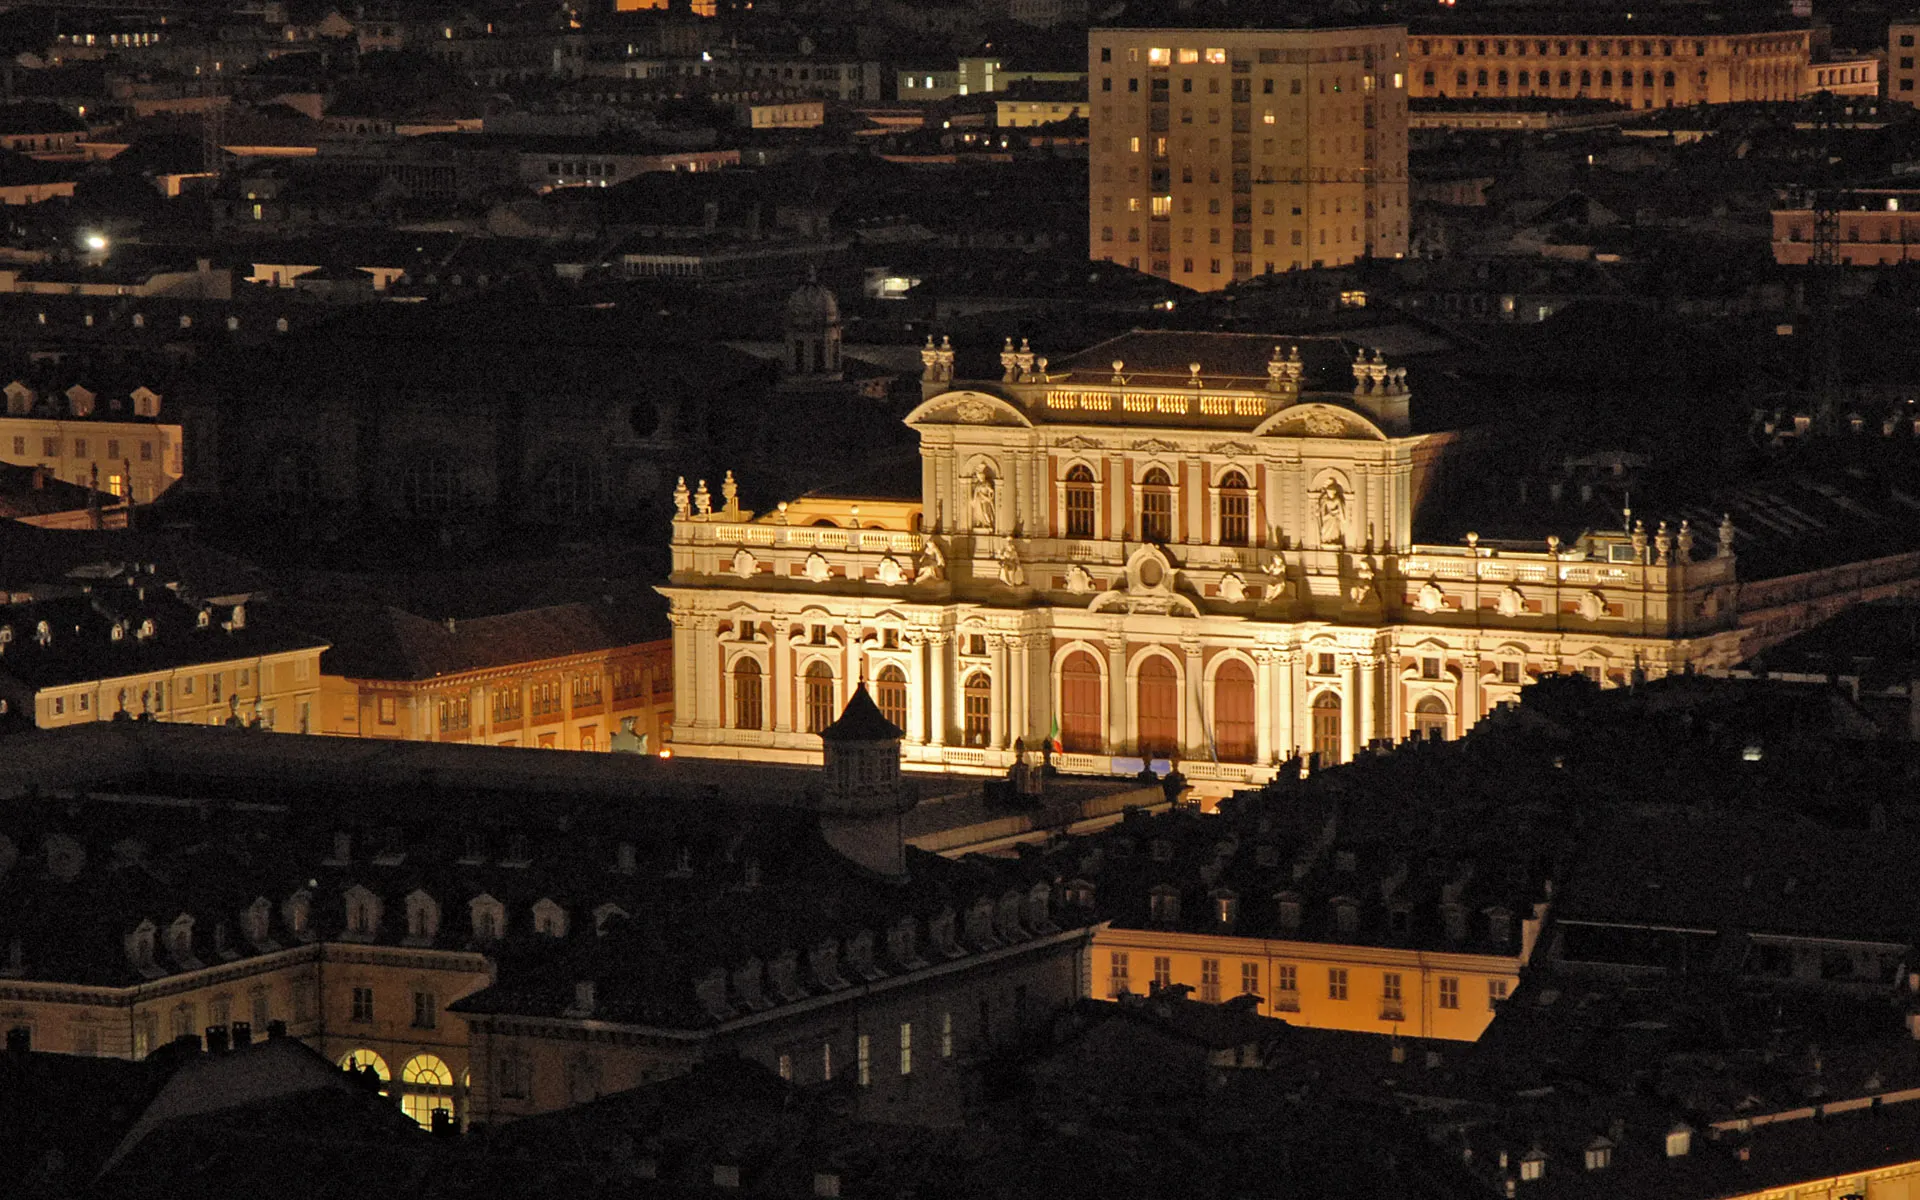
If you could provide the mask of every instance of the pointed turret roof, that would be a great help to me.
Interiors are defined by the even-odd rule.
[[[857,686],[838,719],[820,732],[824,742],[857,742],[900,741],[905,732],[893,724],[883,715],[872,698],[864,682]]]

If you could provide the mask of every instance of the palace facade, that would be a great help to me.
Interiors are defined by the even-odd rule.
[[[906,420],[920,437],[923,472],[918,502],[808,498],[762,514],[740,508],[735,483],[677,490],[669,597],[675,633],[676,751],[748,759],[818,761],[821,731],[862,678],[906,736],[908,765],[999,771],[1056,736],[1066,771],[1133,771],[1141,758],[1174,757],[1204,792],[1261,782],[1295,754],[1339,763],[1379,740],[1458,735],[1538,676],[1575,670],[1605,684],[1738,662],[1770,628],[1783,636],[1804,614],[1906,586],[1915,573],[1907,558],[1794,577],[1794,586],[1739,589],[1732,523],[1645,522],[1535,542],[1417,542],[1414,518],[1459,434],[1414,432],[1405,372],[1342,340],[1136,331],[1053,363],[1028,345],[1004,347],[999,379],[957,383],[952,346],[925,349],[924,402]]]

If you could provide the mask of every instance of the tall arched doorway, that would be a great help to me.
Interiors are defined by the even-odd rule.
[[[1450,720],[1446,704],[1438,696],[1428,695],[1422,697],[1416,704],[1413,717],[1413,735],[1422,740],[1447,738],[1450,733]]]
[[[1343,746],[1342,723],[1342,702],[1337,693],[1323,690],[1311,703],[1312,752],[1318,756],[1321,766],[1341,762]]]
[[[1103,716],[1103,682],[1098,662],[1087,651],[1075,651],[1062,663],[1060,729],[1062,746],[1065,751],[1079,753],[1100,753],[1105,746],[1105,728]]]
[[[1214,683],[1214,726],[1215,752],[1221,762],[1252,763],[1256,756],[1255,684],[1251,670],[1238,659],[1224,662],[1216,672]]]
[[[1172,755],[1179,750],[1179,675],[1170,660],[1156,654],[1141,662],[1137,682],[1138,752],[1144,757]]]

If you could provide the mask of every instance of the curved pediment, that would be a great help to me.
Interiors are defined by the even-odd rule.
[[[1388,440],[1386,434],[1366,416],[1350,409],[1319,402],[1303,402],[1281,410],[1267,418],[1254,432],[1257,437],[1294,437],[1378,441]]]
[[[936,425],[988,425],[1031,428],[1032,424],[1019,409],[1002,398],[978,390],[963,389],[941,393],[925,401],[904,419],[911,426]]]
[[[1146,543],[1134,551],[1126,564],[1124,585],[1098,594],[1089,605],[1090,612],[1125,612],[1196,617],[1200,615],[1197,605],[1178,590],[1179,570],[1160,547]]]

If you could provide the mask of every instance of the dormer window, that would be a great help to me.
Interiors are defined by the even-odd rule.
[[[364,886],[356,885],[348,890],[345,897],[347,925],[346,932],[348,936],[360,940],[372,940],[376,934],[380,923],[380,901]]]
[[[124,622],[116,621],[112,627],[110,633],[110,637],[112,641],[117,642],[124,640],[126,633],[126,626]]]
[[[155,633],[155,623],[150,617],[142,620],[137,631],[137,637],[143,640],[152,638]]]
[[[483,894],[470,902],[471,923],[474,939],[485,944],[496,940],[504,935],[505,915],[504,905],[490,895]]]
[[[416,890],[406,897],[408,941],[426,945],[437,937],[440,921],[440,907],[432,896],[422,890]]]
[[[1613,1143],[1604,1138],[1597,1138],[1586,1147],[1584,1158],[1586,1171],[1604,1170],[1610,1166]]]
[[[479,865],[485,862],[486,857],[485,838],[480,832],[470,830],[462,834],[462,855],[457,861],[462,865]]]
[[[265,897],[259,897],[242,912],[241,924],[244,935],[256,948],[263,948],[270,942],[270,933],[271,905]]]
[[[550,898],[543,898],[532,907],[535,932],[543,936],[556,939],[564,939],[568,934],[568,916],[566,910]]]
[[[1232,892],[1222,890],[1213,896],[1215,921],[1222,927],[1232,927],[1237,920],[1238,910],[1238,895]]]
[[[209,609],[205,608],[201,608],[197,615],[197,627],[201,629],[209,628],[211,624],[211,613]]]
[[[151,920],[143,920],[125,939],[125,949],[130,964],[137,969],[152,968],[154,964],[156,929]]]
[[[1690,1153],[1692,1132],[1689,1126],[1677,1125],[1665,1137],[1666,1155],[1671,1158],[1686,1156]]]
[[[1359,913],[1358,905],[1349,899],[1335,901],[1336,929],[1342,937],[1350,937],[1358,933]]]
[[[682,877],[691,876],[693,869],[692,852],[689,847],[682,846],[676,849],[673,874]]]
[[[637,869],[636,847],[630,842],[620,842],[616,848],[616,859],[614,869],[617,873],[633,875]]]
[[[51,639],[51,630],[49,622],[42,620],[36,624],[36,643],[43,647],[50,645]]]
[[[1535,1150],[1522,1157],[1520,1164],[1520,1180],[1529,1182],[1541,1180],[1544,1176],[1546,1163],[1546,1157],[1543,1152]]]
[[[283,918],[285,925],[294,935],[302,940],[308,940],[311,936],[311,900],[308,892],[302,891],[295,894],[286,901],[283,907]]]
[[[1149,915],[1151,920],[1157,924],[1173,924],[1179,922],[1181,909],[1179,891],[1170,885],[1158,885],[1149,894]]]

